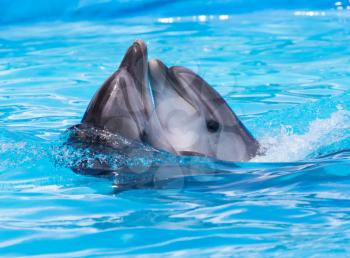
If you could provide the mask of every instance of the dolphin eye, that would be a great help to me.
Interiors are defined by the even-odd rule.
[[[218,131],[220,127],[220,124],[216,121],[211,119],[207,121],[206,124],[207,128],[209,132],[213,133]]]

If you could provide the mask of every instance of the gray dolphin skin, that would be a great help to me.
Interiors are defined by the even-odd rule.
[[[161,125],[162,131],[162,135],[168,142],[172,148],[165,150],[181,155],[199,155],[227,161],[247,161],[255,156],[259,147],[258,143],[252,136],[229,107],[222,97],[199,76],[192,71],[184,67],[175,67],[167,68],[160,60],[151,60],[149,63],[149,70],[151,86],[154,95],[155,111]],[[158,137],[158,141],[152,140],[151,144],[157,148],[160,140]]]
[[[150,115],[152,111],[152,103],[151,96],[148,85],[147,50],[145,43],[139,40],[134,43],[128,50],[117,71],[110,76],[99,89],[91,101],[83,117],[81,123],[93,126],[97,128],[104,129],[112,133],[118,134],[129,139],[142,141],[146,125],[149,120]]]
[[[125,138],[145,144],[157,149],[183,156],[202,156],[220,160],[237,162],[242,161],[247,161],[257,155],[259,144],[248,131],[223,99],[206,81],[189,69],[177,66],[169,68],[159,60],[152,60],[148,62],[146,44],[138,39],[127,51],[120,65],[119,69],[110,76],[99,89],[91,101],[81,122],[82,126],[102,129],[114,134],[118,134]]]

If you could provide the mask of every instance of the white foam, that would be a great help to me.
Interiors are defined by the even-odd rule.
[[[326,119],[316,119],[310,123],[305,134],[297,134],[293,132],[293,126],[283,126],[277,136],[269,136],[263,137],[260,141],[262,148],[266,150],[264,155],[256,157],[251,161],[256,162],[290,162],[304,159],[314,151],[321,147],[337,142],[347,136],[342,133],[346,129],[350,129],[350,112],[338,107],[338,111],[333,112],[330,117]]]

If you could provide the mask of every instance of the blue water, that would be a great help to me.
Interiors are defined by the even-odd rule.
[[[233,10],[225,8],[225,3],[218,9],[203,8],[203,14],[180,12],[172,5],[163,5],[147,0],[138,15],[137,3],[127,9],[131,15],[126,15],[127,0],[122,6],[123,15],[119,17],[115,9],[104,6],[104,1],[95,6],[91,1],[80,1],[83,11],[78,12],[66,1],[55,7],[42,6],[37,12],[21,11],[31,7],[26,4],[17,10],[9,1],[0,1],[9,13],[1,17],[0,38],[0,256],[49,255],[56,257],[115,256],[186,256],[191,257],[264,256],[268,257],[331,256],[344,257],[350,255],[350,14],[345,2],[335,6],[324,1],[312,6],[267,5],[258,4],[250,11],[238,0],[235,6],[242,6]],[[129,45],[137,38],[141,38],[148,44],[149,56],[159,58],[169,65],[183,65],[197,72],[219,91],[246,126],[260,141],[266,153],[247,163],[224,163],[197,158],[189,161],[196,175],[164,180],[153,187],[115,191],[119,179],[105,179],[77,175],[67,168],[84,154],[67,149],[64,145],[64,133],[67,128],[79,122],[92,96],[101,84],[117,67]],[[145,148],[136,158],[124,157],[114,162],[133,164],[135,172],[143,172],[139,165],[151,160]],[[203,173],[209,167],[218,173]],[[173,158],[169,157],[162,164],[171,163]],[[44,17],[48,9],[55,11]]]

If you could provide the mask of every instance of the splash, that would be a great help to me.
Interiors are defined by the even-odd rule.
[[[36,142],[39,140],[26,134],[20,134],[6,131],[5,129],[1,129],[0,138],[0,156],[1,154],[0,167],[1,167],[0,171],[15,167],[23,166],[25,165],[29,166],[38,160],[48,156],[48,152],[44,150],[45,144],[40,143]]]
[[[287,125],[283,126],[277,136],[266,136],[261,139],[260,142],[264,151],[264,155],[255,157],[252,161],[255,162],[286,162],[299,161],[307,158],[321,148],[325,148],[326,146],[330,146],[347,138],[350,131],[350,112],[342,108],[342,106],[338,106],[336,111],[331,114],[329,118],[323,119],[317,119],[309,123],[308,127],[305,133],[300,134],[294,132],[293,126]]]
[[[268,135],[261,137],[260,141],[264,154],[256,157],[250,162],[258,163],[271,162],[290,162],[311,160],[323,155],[334,153],[340,150],[350,148],[350,143],[344,143],[350,132],[350,112],[343,105],[338,104],[334,112],[330,112],[328,118],[315,118],[309,122],[301,121],[292,125],[284,124],[278,132],[271,130]],[[180,165],[183,159],[170,154],[158,151],[150,147],[129,142],[117,135],[108,135],[107,140],[111,148],[94,144],[93,148],[85,146],[78,147],[70,144],[64,144],[58,148],[54,156],[56,164],[72,168],[77,167],[81,170],[88,169],[93,169],[102,164],[110,168],[111,171],[115,171],[123,167],[127,167],[132,171],[140,172],[141,167],[143,172],[148,168],[163,165],[175,164]],[[209,165],[214,162],[200,157],[196,159],[191,159],[191,166],[196,166],[201,162]],[[66,135],[60,142],[67,142]],[[301,131],[300,126],[306,126]],[[92,132],[94,136],[97,132]],[[231,167],[235,167],[233,162]]]

